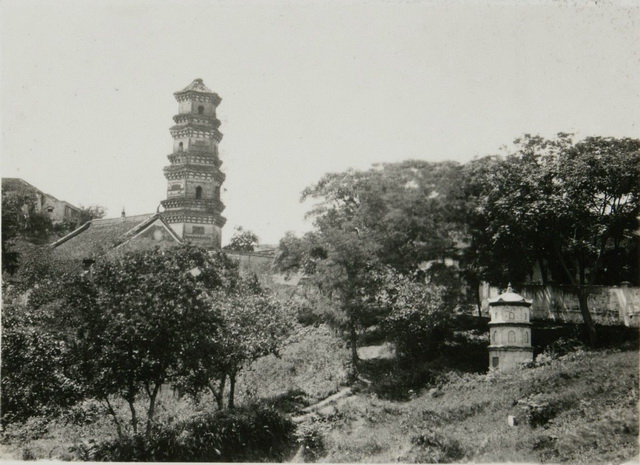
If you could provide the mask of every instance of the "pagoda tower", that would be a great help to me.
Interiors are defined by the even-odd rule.
[[[227,220],[221,214],[224,209],[220,196],[221,186],[226,177],[220,170],[221,162],[219,158],[218,145],[222,138],[222,133],[218,130],[220,123],[216,116],[216,109],[222,99],[205,86],[202,79],[195,79],[190,85],[174,94],[179,106],[178,114],[173,117],[176,124],[169,129],[174,140],[173,151],[168,157],[170,164],[163,169],[167,182],[167,199],[161,202],[164,208],[163,217],[183,240],[214,248],[221,248],[221,230]]]

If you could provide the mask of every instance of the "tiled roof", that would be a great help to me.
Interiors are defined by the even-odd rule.
[[[202,79],[195,79],[192,83],[180,91],[176,92],[176,94],[179,94],[188,92],[192,92],[209,93],[209,94],[214,93],[204,84]]]
[[[509,304],[516,305],[531,305],[532,301],[526,299],[522,296],[515,293],[509,288],[506,292],[496,297],[488,299],[489,305],[505,305]]]
[[[156,218],[158,214],[146,214],[122,218],[94,219],[52,244],[57,254],[64,254],[66,258],[77,259],[96,257],[105,253],[121,244],[130,236],[126,233],[132,233],[138,230],[151,220]]]

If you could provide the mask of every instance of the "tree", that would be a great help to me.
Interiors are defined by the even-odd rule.
[[[230,240],[230,243],[223,248],[226,250],[240,252],[252,252],[259,243],[259,237],[251,231],[243,229],[242,226],[238,226],[234,229],[234,233]]]
[[[81,225],[93,219],[98,219],[103,218],[106,214],[106,209],[100,205],[86,206],[87,207],[80,205],[80,214],[79,218],[78,225]]]
[[[133,433],[138,434],[138,415],[134,402],[142,395],[148,399],[146,433],[150,432],[153,424],[157,396],[161,386],[181,376],[183,368],[193,357],[216,355],[211,351],[201,352],[203,345],[215,346],[220,322],[218,315],[212,312],[203,297],[206,292],[223,289],[233,289],[239,281],[237,266],[222,254],[190,246],[181,246],[162,251],[158,250],[129,252],[112,260],[95,264],[91,279],[71,274],[62,282],[36,290],[32,298],[33,306],[53,305],[55,318],[51,322],[57,324],[61,340],[73,348],[71,352],[76,368],[76,379],[85,387],[87,394],[105,402],[119,430],[121,426],[109,402],[109,396],[120,396],[129,404]]]
[[[2,191],[2,270],[10,274],[14,274],[18,270],[20,261],[20,253],[16,245],[21,238],[36,244],[46,243],[53,226],[49,217],[44,213],[35,212],[35,198],[31,195],[19,195]]]
[[[420,275],[419,264],[429,260],[442,260],[455,254],[456,230],[451,212],[452,190],[460,170],[456,163],[431,163],[416,161],[408,161],[403,163],[378,165],[367,171],[349,170],[345,172],[327,174],[316,184],[304,190],[302,200],[312,199],[317,201],[308,215],[314,218],[315,230],[300,239],[288,234],[280,243],[276,264],[281,271],[303,270],[325,298],[324,310],[329,321],[348,332],[354,368],[357,372],[357,336],[359,328],[379,322],[384,312],[374,297],[383,283],[376,278],[387,265],[419,279]]]
[[[277,354],[292,328],[292,315],[286,314],[282,308],[276,301],[260,288],[256,281],[246,280],[231,292],[215,292],[207,297],[207,301],[221,320],[217,336],[217,357],[209,359],[210,364],[209,386],[216,399],[219,408],[223,409],[223,396],[225,385],[225,379],[229,379],[229,390],[227,407],[231,409],[235,407],[235,389],[238,372],[259,358],[271,354]],[[212,382],[215,378],[219,382],[216,387]]]
[[[575,143],[570,134],[559,134],[557,138],[550,140],[528,135],[516,141],[516,151],[503,159],[475,164],[486,173],[470,170],[469,174],[476,177],[467,184],[468,192],[474,192],[473,211],[470,229],[472,240],[470,248],[478,251],[474,258],[479,267],[484,267],[484,276],[501,284],[508,279],[523,279],[534,263],[540,264],[545,280],[549,269],[555,270],[554,278],[572,285],[580,303],[580,310],[592,344],[596,345],[597,337],[587,301],[591,287],[602,276],[607,258],[625,256],[617,252],[624,247],[630,247],[638,239],[632,234],[638,227],[640,187],[640,140],[591,137]],[[488,272],[493,267],[500,270],[495,261],[503,263],[502,278]]]
[[[439,346],[444,341],[451,331],[452,318],[456,303],[447,296],[448,291],[445,287],[425,284],[408,278],[388,269],[384,277],[386,284],[382,289],[378,296],[382,304],[389,308],[389,312],[383,323],[387,335],[394,342],[398,356],[405,362],[414,363],[433,357],[437,354]]]
[[[84,387],[74,379],[74,366],[69,346],[57,336],[56,332],[50,330],[48,324],[52,320],[49,311],[35,311],[4,291],[3,296],[2,329],[2,366],[1,389],[2,419],[3,426],[18,421],[24,421],[35,415],[55,416],[63,409],[67,408],[85,396]]]

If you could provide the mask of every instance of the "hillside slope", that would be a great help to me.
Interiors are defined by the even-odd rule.
[[[557,360],[547,360],[538,366],[511,373],[452,376],[443,385],[407,402],[385,401],[363,392],[347,399],[319,417],[309,426],[308,436],[321,437],[317,460],[325,462],[510,462],[621,463],[638,456],[638,351],[573,352]],[[508,416],[515,417],[516,426],[509,426]]]

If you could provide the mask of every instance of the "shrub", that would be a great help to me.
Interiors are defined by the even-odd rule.
[[[304,424],[299,426],[297,433],[297,438],[302,448],[301,455],[305,462],[314,462],[324,456],[327,452],[325,443],[324,430],[323,425],[316,422]]]
[[[416,362],[412,365],[399,364],[394,360],[362,360],[360,364],[361,371],[367,378],[373,380],[373,384],[366,388],[384,400],[405,401],[409,400],[425,387],[438,385],[442,380],[442,372],[434,368],[433,364]]]
[[[280,412],[292,414],[301,412],[302,409],[310,405],[307,394],[302,389],[290,389],[284,393],[260,400],[258,404],[275,409]]]
[[[465,452],[460,442],[455,439],[447,437],[440,433],[436,432],[429,432],[411,437],[411,443],[419,448],[419,452],[416,455],[416,462],[423,463],[439,463],[456,462],[461,460],[465,456]]]
[[[556,396],[550,395],[536,394],[517,402],[523,408],[529,424],[534,428],[546,425],[557,416],[564,411],[572,409],[577,403],[577,399],[570,397]]]
[[[197,415],[185,421],[167,426],[156,426],[148,438],[137,435],[118,438],[98,443],[78,454],[80,459],[95,461],[187,461],[234,462],[283,461],[292,451],[295,444],[295,426],[292,421],[284,417],[274,409],[252,406],[212,413]]]
[[[547,355],[551,358],[558,358],[567,354],[573,352],[580,350],[584,350],[586,348],[585,344],[575,337],[561,337],[546,347],[543,353]]]

